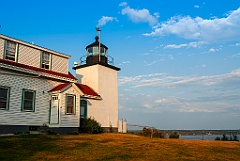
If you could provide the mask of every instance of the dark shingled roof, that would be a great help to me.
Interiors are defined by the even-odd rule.
[[[99,44],[99,38],[97,35],[95,38],[95,42],[87,46],[86,49],[90,48],[91,47],[96,47],[97,46],[98,48]],[[107,49],[108,49],[108,47],[101,43],[100,42],[101,46],[102,47],[103,47]]]

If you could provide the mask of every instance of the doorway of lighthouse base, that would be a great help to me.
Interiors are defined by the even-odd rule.
[[[80,103],[80,122],[79,131],[80,133],[84,132],[84,125],[87,123],[85,123],[87,119],[87,101],[85,100],[81,100]]]

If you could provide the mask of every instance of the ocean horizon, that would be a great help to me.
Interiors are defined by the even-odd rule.
[[[221,138],[224,136],[222,135],[180,135],[180,139],[191,140],[215,140],[217,137]],[[238,141],[240,139],[240,135],[237,135]],[[229,140],[231,136],[229,135],[225,135],[228,137]]]

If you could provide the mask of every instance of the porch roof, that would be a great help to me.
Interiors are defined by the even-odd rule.
[[[47,92],[56,92],[61,91],[66,88],[67,88],[67,85],[68,87],[71,83],[70,82],[68,83],[61,84],[55,87],[49,91]]]
[[[74,83],[63,83],[65,84],[61,84],[55,87],[49,91],[47,92],[60,92],[65,90],[69,88],[73,85],[75,85],[81,92],[82,90],[83,95],[80,97],[95,99],[101,99],[101,96],[90,87],[86,85],[82,84]]]
[[[93,90],[93,89],[86,85],[82,84],[75,83],[75,85],[85,94],[83,95],[87,95],[97,97],[102,97],[97,93]]]

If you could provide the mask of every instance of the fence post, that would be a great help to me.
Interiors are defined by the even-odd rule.
[[[151,126],[151,140],[153,136],[153,128]]]
[[[122,134],[123,132],[123,118],[122,120]]]

